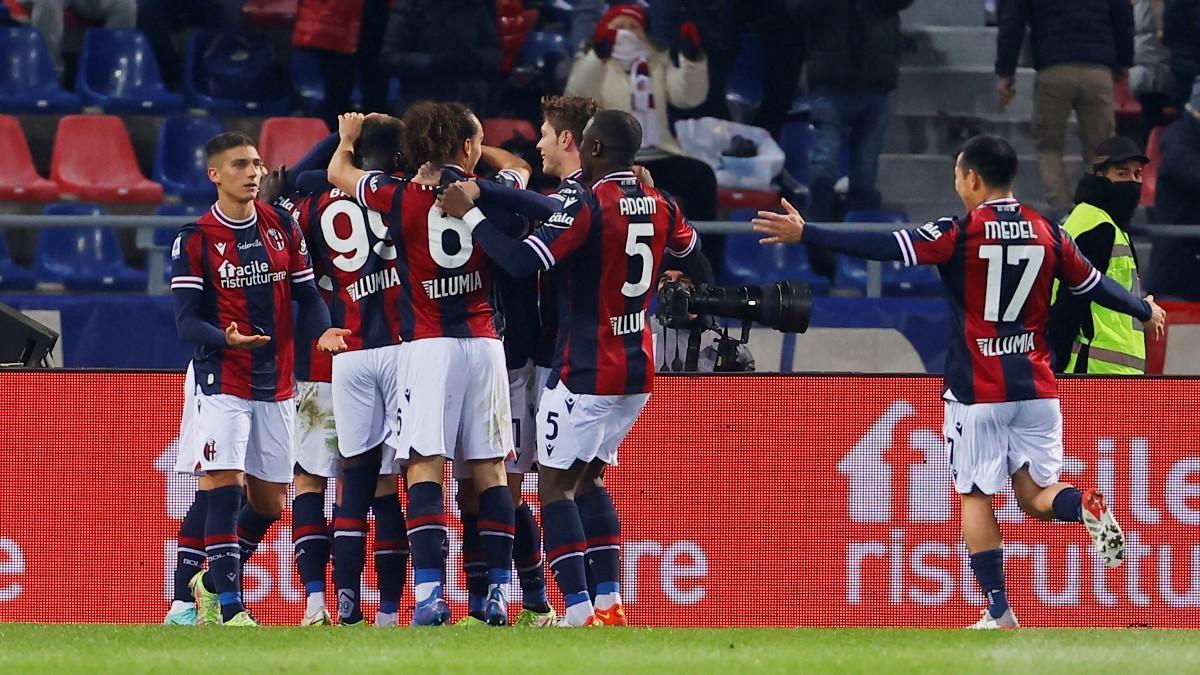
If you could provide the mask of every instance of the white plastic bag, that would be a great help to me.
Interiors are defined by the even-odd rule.
[[[766,129],[711,117],[680,120],[675,123],[675,134],[685,154],[704,161],[714,169],[718,185],[722,187],[752,190],[771,190],[771,182],[781,171],[785,162],[785,154]],[[730,147],[733,136],[741,136],[752,141],[757,145],[758,153],[756,157],[727,157],[720,153]]]

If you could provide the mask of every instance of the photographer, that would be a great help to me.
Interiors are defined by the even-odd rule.
[[[747,346],[728,336],[726,329],[719,324],[713,316],[688,314],[688,326],[683,329],[668,328],[657,315],[651,318],[655,344],[656,372],[747,372],[756,370],[754,359]],[[713,283],[712,265],[703,254],[696,254],[685,260],[668,256],[664,260],[656,288],[660,292],[669,285],[678,284],[692,290],[698,285]]]

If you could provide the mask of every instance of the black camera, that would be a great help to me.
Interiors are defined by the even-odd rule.
[[[687,328],[689,314],[704,316],[717,316],[744,320],[743,332],[748,332],[750,322],[756,322],[783,332],[803,333],[808,329],[812,308],[811,292],[807,284],[797,281],[786,281],[756,286],[722,287],[702,284],[693,289],[680,281],[666,282],[659,290],[656,315],[661,323],[670,328]]]

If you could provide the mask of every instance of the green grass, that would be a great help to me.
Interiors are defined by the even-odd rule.
[[[745,672],[920,672],[1033,674],[1049,672],[1130,673],[1196,672],[1200,667],[1200,631],[1086,630],[1023,630],[986,633],[944,630],[806,629],[791,630],[565,629],[490,629],[484,628],[396,629],[276,628],[248,629],[141,626],[0,624],[0,672],[76,673],[80,672],[229,673],[480,672],[550,675],[597,671],[612,675],[655,672],[720,673],[728,675]]]

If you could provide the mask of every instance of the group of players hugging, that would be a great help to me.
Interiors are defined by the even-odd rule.
[[[339,625],[365,625],[360,598],[370,511],[375,519],[374,557],[380,596],[375,626],[394,625],[412,557],[413,625],[441,625],[452,619],[443,591],[448,552],[443,481],[445,461],[452,460],[461,517],[470,613],[458,623],[547,626],[625,625],[620,589],[620,524],[603,475],[650,395],[654,344],[645,320],[654,281],[664,254],[691,260],[699,239],[673,199],[632,163],[642,139],[636,118],[576,96],[546,98],[539,147],[545,173],[562,179],[549,196],[526,190],[531,166],[502,149],[483,145],[481,121],[463,105],[430,101],[414,104],[400,117],[346,113],[337,131],[287,171],[265,167],[250,137],[224,132],[206,145],[208,172],[219,196],[208,213],[181,229],[172,247],[172,288],[180,337],[195,347],[187,379],[176,470],[199,475],[199,490],[180,527],[174,597],[165,624],[257,625],[242,601],[241,570],[283,508],[290,483],[296,486],[292,509],[296,566],[308,599],[302,625],[332,624],[325,600],[326,569],[332,558]],[[524,474],[537,471],[542,528],[520,493]],[[542,551],[545,555],[564,598],[565,614],[559,618],[547,597]],[[511,618],[508,593],[515,562],[524,606]],[[325,491],[330,478],[337,478],[333,523],[325,519]],[[407,515],[397,493],[401,479],[406,487]],[[494,179],[476,177],[477,165],[494,172]]]

